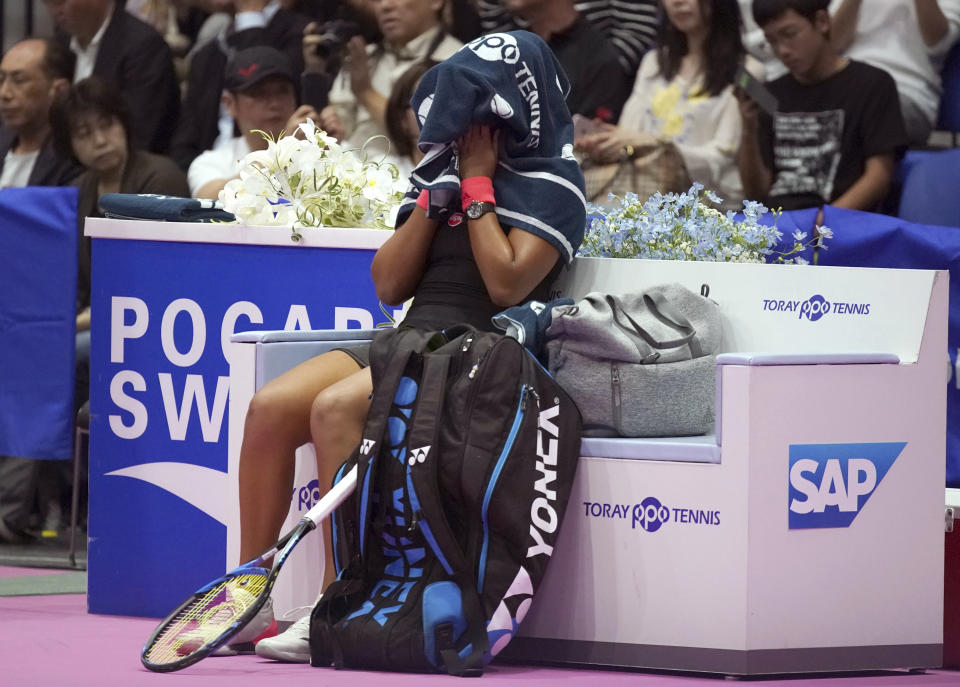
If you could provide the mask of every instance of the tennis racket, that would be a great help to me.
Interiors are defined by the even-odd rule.
[[[357,470],[355,466],[306,513],[299,523],[268,550],[257,558],[242,565],[196,591],[160,623],[149,638],[141,654],[141,663],[150,670],[160,672],[176,671],[196,663],[224,644],[256,616],[268,598],[281,567],[296,545],[352,493],[356,484]],[[264,567],[266,559],[277,553],[271,568]]]

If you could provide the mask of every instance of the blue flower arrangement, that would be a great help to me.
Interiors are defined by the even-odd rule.
[[[720,205],[721,199],[697,182],[687,192],[662,194],[658,192],[642,203],[635,193],[628,193],[621,199],[613,195],[610,200],[620,200],[615,207],[587,204],[588,217],[591,217],[578,256],[763,263],[771,259],[780,263],[807,264],[799,254],[811,245],[826,250],[824,241],[834,235],[828,227],[817,227],[810,239],[799,229],[792,236],[793,244],[788,251],[776,250],[784,234],[775,227],[781,211],[772,211],[774,222],[769,227],[759,221],[769,211],[762,203],[744,200],[741,220],[731,211],[724,213],[708,204]]]

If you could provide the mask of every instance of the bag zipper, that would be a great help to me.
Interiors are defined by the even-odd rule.
[[[488,481],[488,485],[483,499],[481,511],[482,529],[482,541],[480,555],[478,562],[477,583],[478,593],[482,594],[484,584],[485,566],[489,540],[488,508],[499,477],[505,463],[511,452],[523,421],[526,414],[527,397],[533,388],[523,383],[521,387],[520,398],[509,433],[494,468]]]
[[[622,423],[622,411],[621,384],[619,366],[615,363],[611,363],[611,377],[613,414],[614,426],[619,434],[623,436]]]
[[[422,517],[419,499],[412,481],[411,468],[408,464],[406,471],[406,480],[408,497],[412,513],[411,527],[417,526],[423,534],[428,544],[447,573],[451,578],[454,574],[453,569],[445,557],[434,536],[428,521]]]
[[[368,465],[361,490],[360,499],[360,515],[358,531],[359,531],[359,543],[358,550],[361,560],[365,555],[366,531],[368,516],[370,489],[371,486],[370,481],[373,470],[372,461]]]

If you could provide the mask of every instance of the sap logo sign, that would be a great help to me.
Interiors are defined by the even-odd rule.
[[[789,529],[833,528],[848,527],[863,508],[905,446],[906,442],[830,444],[805,444],[791,445],[789,451]]]

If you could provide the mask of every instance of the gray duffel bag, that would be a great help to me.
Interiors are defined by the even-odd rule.
[[[717,304],[707,297],[709,290],[705,284],[700,295],[676,283],[652,287],[646,291],[616,296],[595,291],[573,305],[555,307],[546,334],[549,371],[574,400],[582,415],[584,435],[642,437],[699,435],[712,431],[715,401],[715,356],[721,341],[721,320]]]

